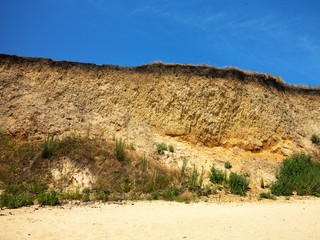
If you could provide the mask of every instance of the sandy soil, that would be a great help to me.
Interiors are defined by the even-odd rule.
[[[48,207],[44,208],[35,206],[14,210],[7,209],[1,210],[0,223],[1,228],[0,239],[135,239],[257,239],[320,239],[320,199],[307,199],[309,200],[272,201],[266,200],[258,202],[222,203],[195,203],[189,204],[157,201],[153,202],[136,202],[123,205],[115,204],[92,204],[84,206],[67,205],[55,207]]]

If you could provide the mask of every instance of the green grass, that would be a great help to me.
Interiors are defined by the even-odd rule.
[[[74,190],[76,191],[69,191],[61,193],[61,199],[64,200],[80,200],[82,199],[82,195],[79,190],[79,189]]]
[[[104,188],[99,191],[98,192],[96,196],[97,201],[98,200],[107,201],[110,195],[110,190],[108,188]]]
[[[312,156],[304,153],[297,153],[283,161],[278,171],[277,176],[277,180],[271,184],[271,190],[272,194],[279,196],[280,195],[288,196],[293,194],[293,191],[296,191],[298,195],[313,195],[317,196],[320,195],[320,163],[311,161]]]
[[[242,176],[232,172],[229,177],[228,184],[229,187],[232,194],[241,195],[241,196],[245,196],[247,191],[248,191],[249,181],[246,177]]]
[[[315,134],[312,134],[311,138],[309,139],[313,142],[311,143],[319,143],[320,142],[320,138],[319,135]]]
[[[226,179],[225,175],[221,170],[217,170],[214,166],[215,165],[213,165],[210,170],[210,181],[213,183],[218,184],[222,184]]]
[[[125,141],[122,141],[121,137],[120,140],[116,139],[116,143],[115,154],[116,158],[120,161],[123,161],[125,156],[124,154],[125,146],[126,148],[125,143]]]
[[[180,174],[182,178],[185,177],[186,173],[186,168],[188,163],[188,159],[184,158],[183,161],[181,169],[181,173]]]
[[[58,204],[59,202],[59,198],[58,193],[54,190],[49,191],[51,192],[44,192],[40,193],[37,197],[39,204],[44,205],[48,205],[53,206]]]
[[[41,146],[41,155],[43,159],[46,159],[51,157],[57,149],[58,148],[57,141],[55,138],[55,136],[53,133],[50,137],[50,134],[48,134],[47,138],[46,138]]]
[[[157,150],[159,154],[163,154],[165,153],[163,152],[168,150],[166,143],[159,143],[161,144],[157,144]]]
[[[177,197],[179,196],[179,190],[177,186],[173,186],[171,187],[166,187],[163,191],[162,196],[164,200],[168,201],[172,201]]]
[[[171,145],[168,146],[170,152],[174,153],[172,152],[174,152],[174,147]]]
[[[136,150],[136,149],[133,143],[130,143],[129,148],[134,151]]]
[[[276,196],[275,196],[269,192],[267,193],[261,193],[259,197],[261,199],[267,199],[276,200]]]
[[[261,178],[260,182],[260,186],[263,190],[265,187],[265,186],[263,178]]]
[[[30,194],[25,193],[21,194],[14,194],[4,193],[0,195],[0,206],[2,207],[15,208],[19,208],[23,206],[33,205],[33,196]]]
[[[232,167],[231,163],[228,161],[227,162],[226,161],[224,165],[226,169],[231,169]]]

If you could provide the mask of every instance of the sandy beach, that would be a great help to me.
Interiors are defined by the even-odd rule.
[[[122,205],[118,204],[89,204],[84,206],[68,205],[53,207],[46,207],[32,206],[14,210],[10,209],[1,210],[0,222],[1,228],[0,239],[113,239],[314,239],[320,239],[320,199],[309,199],[305,200],[245,202],[221,203],[193,203],[189,204],[173,202],[156,201],[130,202]]]

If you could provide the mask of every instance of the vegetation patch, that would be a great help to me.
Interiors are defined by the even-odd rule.
[[[125,146],[125,141],[122,141],[121,137],[119,141],[119,139],[116,139],[116,143],[115,154],[116,158],[120,161],[123,161],[125,156],[124,157],[124,152],[126,145]]]
[[[319,135],[315,134],[312,134],[311,138],[309,139],[313,142],[311,143],[319,143],[320,142],[320,138]]]
[[[261,193],[259,197],[261,199],[267,199],[276,200],[276,196],[275,196],[269,192],[267,193]]]
[[[214,166],[214,164],[211,168],[210,173],[210,181],[213,183],[217,184],[221,184],[225,181],[227,180],[226,174],[223,173],[222,170],[217,170]]]
[[[15,208],[19,208],[23,206],[33,205],[34,202],[33,197],[31,194],[24,193],[22,194],[13,194],[5,193],[1,195],[0,196],[0,206],[2,207]]]
[[[230,188],[231,193],[243,196],[245,195],[249,188],[248,189],[249,184],[249,180],[245,177],[232,172],[229,177],[228,184]]]
[[[277,180],[271,184],[271,190],[272,194],[279,196],[280,195],[288,196],[293,194],[293,190],[299,195],[311,195],[320,196],[320,163],[311,161],[312,156],[304,153],[297,153],[283,161],[278,171],[277,176]]]
[[[224,165],[226,169],[231,169],[232,167],[231,163],[228,161],[227,162],[226,161]]]
[[[166,143],[159,143],[161,144],[157,144],[157,150],[159,154],[163,154],[165,153],[163,152],[168,150],[167,144],[166,146]]]
[[[53,206],[58,204],[59,203],[59,199],[58,194],[55,190],[51,190],[50,192],[44,192],[40,193],[37,197],[39,204],[46,205],[48,205]]]

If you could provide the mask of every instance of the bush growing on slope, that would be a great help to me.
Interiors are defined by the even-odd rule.
[[[277,180],[271,186],[271,190],[272,194],[277,195],[286,195],[284,196],[292,195],[295,190],[298,195],[313,195],[320,196],[320,163],[318,163],[311,161],[311,156],[304,153],[297,153],[284,160],[280,167],[279,171],[277,175]]]
[[[248,190],[249,181],[245,177],[232,172],[229,177],[228,185],[230,188],[231,193],[243,196],[247,194],[246,193]]]
[[[312,134],[311,138],[309,139],[313,142],[311,143],[319,143],[320,141],[320,137],[317,135],[316,134]]]

